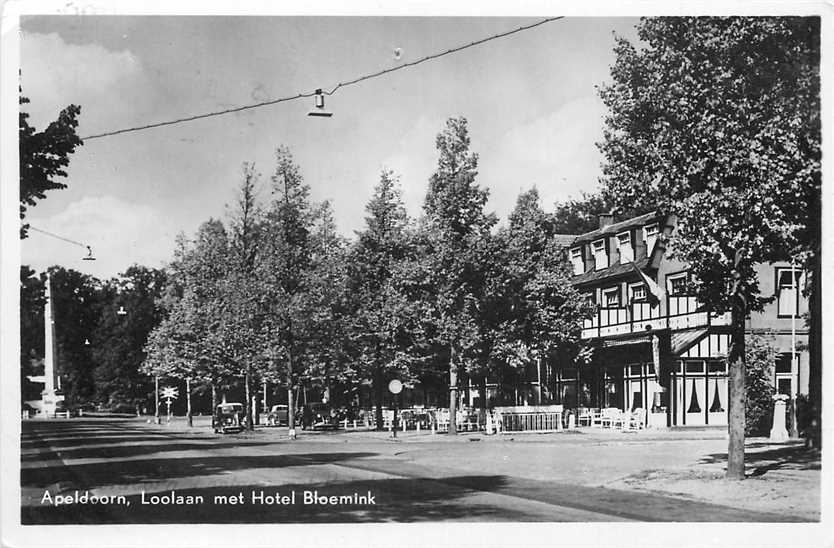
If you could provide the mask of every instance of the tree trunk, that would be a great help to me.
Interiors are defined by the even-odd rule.
[[[383,382],[381,366],[377,363],[374,373],[372,390],[373,390],[375,409],[375,418],[376,430],[383,431],[383,397],[384,393],[383,388]]]
[[[745,357],[745,314],[741,303],[737,303],[732,309],[732,327],[731,342],[728,355],[729,375],[729,415],[728,428],[729,432],[728,455],[726,478],[732,480],[743,480],[745,476],[744,451],[745,431],[746,370]]]
[[[258,400],[258,389],[259,383],[257,378],[253,376],[252,383],[252,391],[251,396],[253,411],[254,425],[260,425],[260,421],[261,407]]]
[[[292,352],[288,351],[287,368],[287,377],[288,399],[288,429],[291,433],[295,430],[295,406],[293,390],[293,367]]]
[[[481,390],[480,407],[481,411],[485,414],[487,409],[487,378],[485,373],[484,375],[480,380],[480,392]]]
[[[218,392],[216,383],[213,378],[211,382],[212,394],[212,427],[216,424],[218,419],[217,412],[217,408],[219,404],[218,396]]]
[[[187,411],[187,423],[188,427],[193,427],[193,416],[191,402],[191,393],[190,380],[188,377],[186,380],[186,389]]]
[[[456,435],[457,431],[456,418],[458,390],[458,376],[457,353],[453,344],[450,349],[450,378],[449,420],[448,434]]]
[[[251,390],[251,369],[249,365],[247,365],[245,371],[244,379],[245,383],[246,413],[246,429],[250,431],[254,430]]]
[[[818,251],[812,260],[811,284],[809,296],[809,379],[808,398],[810,406],[810,424],[806,425],[806,443],[811,447],[821,449],[822,443],[821,413],[822,409],[822,359],[822,333],[821,326],[822,322],[821,289],[821,278],[822,274],[820,258]]]
[[[154,403],[155,407],[154,416],[154,424],[160,424],[159,409],[159,376],[155,374],[155,386]]]

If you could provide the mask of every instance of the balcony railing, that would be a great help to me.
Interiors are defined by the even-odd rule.
[[[610,307],[600,308],[594,316],[584,321],[581,335],[581,339],[588,339],[635,333],[644,333],[649,327],[653,330],[665,329],[678,330],[709,326],[723,326],[730,325],[730,313],[714,314],[704,311],[697,311],[697,303],[692,297],[677,297],[673,306],[668,307],[674,314],[661,315],[660,306],[646,303],[635,303],[628,307]]]

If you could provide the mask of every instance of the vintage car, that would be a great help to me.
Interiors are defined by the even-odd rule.
[[[222,433],[239,432],[244,429],[244,407],[242,403],[225,403],[218,405],[213,423],[215,433]]]
[[[288,421],[289,413],[287,405],[273,405],[266,419],[268,426],[283,426],[288,425]]]
[[[338,428],[339,422],[339,412],[333,407],[326,403],[314,403],[308,405],[306,413],[302,408],[302,420],[303,428],[322,429],[333,429]]]

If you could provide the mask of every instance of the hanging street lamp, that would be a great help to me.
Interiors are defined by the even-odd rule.
[[[325,110],[324,95],[321,88],[315,91],[315,110],[308,112],[308,116],[319,117],[330,117],[334,114]]]

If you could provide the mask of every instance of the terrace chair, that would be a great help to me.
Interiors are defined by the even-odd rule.
[[[611,421],[611,428],[625,428],[631,418],[631,413],[627,411],[623,411],[619,409],[612,409],[609,416]]]
[[[577,422],[577,426],[591,426],[593,421],[593,414],[591,409],[585,408],[580,408],[578,411]]]
[[[636,408],[630,415],[628,423],[625,427],[630,431],[636,431],[644,428],[645,418],[645,414],[646,412],[644,408]]]
[[[606,419],[606,415],[603,410],[595,410],[591,412],[591,418],[590,427],[603,427],[605,419]]]

